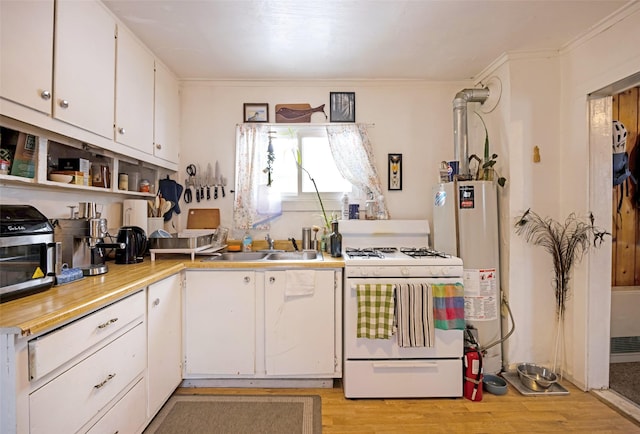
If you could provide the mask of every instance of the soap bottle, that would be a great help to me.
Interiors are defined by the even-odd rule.
[[[342,197],[341,200],[341,219],[344,220],[348,220],[349,218],[349,198],[347,193],[345,192]]]
[[[242,251],[245,252],[250,252],[252,249],[252,238],[248,230],[246,232],[242,242]]]
[[[341,249],[342,251],[342,236],[339,232],[338,227],[338,220],[333,220],[331,224],[332,232],[329,237],[330,241],[330,257],[342,257]]]

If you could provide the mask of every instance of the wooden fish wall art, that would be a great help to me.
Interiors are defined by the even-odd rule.
[[[327,117],[324,111],[325,103],[317,107],[313,108],[308,104],[276,104],[275,109],[276,119],[276,123],[301,123],[310,122],[312,114],[316,112],[323,112],[326,121]]]

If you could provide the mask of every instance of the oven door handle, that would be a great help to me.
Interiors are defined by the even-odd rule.
[[[381,369],[414,368],[437,368],[439,363],[435,362],[430,362],[422,361],[424,362],[412,361],[387,361],[383,362],[373,362],[373,369]]]

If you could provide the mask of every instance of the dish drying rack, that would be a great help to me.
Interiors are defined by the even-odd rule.
[[[226,242],[229,229],[220,227],[214,230],[208,229],[187,229],[183,231],[165,238],[149,238],[151,245],[149,251],[151,255],[151,261],[155,261],[156,254],[161,253],[177,253],[190,254],[192,262],[196,254],[205,255],[211,255],[227,247]]]

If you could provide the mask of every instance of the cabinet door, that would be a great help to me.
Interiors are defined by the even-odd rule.
[[[172,162],[177,163],[179,155],[179,127],[180,105],[179,87],[177,81],[165,66],[157,62],[155,73],[155,107],[154,130],[154,155],[159,158]]]
[[[255,360],[256,272],[247,271],[188,271],[185,295],[185,367],[187,376],[201,374],[214,375],[255,375]]]
[[[181,360],[182,354],[182,348],[181,344],[182,334],[181,275],[177,274],[149,286],[147,296],[148,334],[148,417],[153,416],[179,384],[182,378]]]
[[[265,362],[267,375],[327,375],[335,373],[335,303],[334,272],[330,270],[307,270],[315,275],[315,289],[309,295],[288,295],[287,278],[287,271],[269,271],[265,273]]]
[[[0,96],[42,112],[51,114],[51,101],[53,66],[53,40],[54,0],[36,1],[2,0],[0,4],[0,51],[2,59],[0,63]]]
[[[115,72],[115,22],[101,3],[94,0],[83,1],[57,0],[56,8],[55,32],[54,91],[53,116],[63,121],[113,140]]]
[[[150,52],[125,28],[121,26],[118,28],[117,49],[116,76],[116,84],[115,141],[151,155],[153,150],[153,118],[154,96],[154,59]]]

